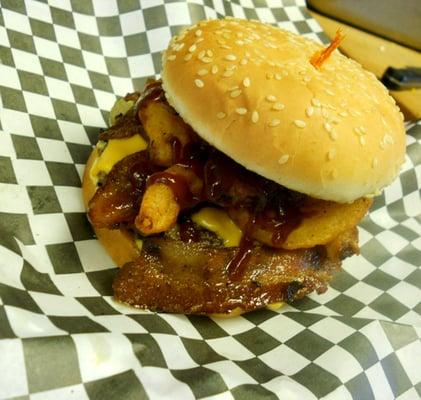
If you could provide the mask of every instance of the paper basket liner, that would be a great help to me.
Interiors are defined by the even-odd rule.
[[[327,41],[318,24],[307,14],[304,0],[171,1],[151,0],[52,0],[48,2],[13,0],[0,0],[0,307],[0,398],[39,399],[265,399],[415,399],[421,397],[421,238],[421,125],[414,126],[407,134],[407,157],[399,178],[377,198],[370,213],[360,225],[361,255],[347,259],[325,295],[313,295],[277,311],[262,310],[228,320],[152,313],[120,306],[112,300],[111,283],[117,269],[95,238],[85,216],[80,190],[83,167],[117,97],[143,86],[147,78],[159,76],[161,55],[171,36],[194,21],[228,15],[265,21],[321,41]]]

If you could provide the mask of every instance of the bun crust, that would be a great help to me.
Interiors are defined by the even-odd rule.
[[[133,234],[124,229],[115,229],[97,228],[93,227],[95,233],[97,237],[117,266],[121,267],[128,262],[132,261],[140,255],[140,252],[134,240]],[[84,173],[82,184],[82,192],[85,209],[88,210],[88,205],[90,200],[93,196],[95,194],[96,188],[90,177],[90,171],[98,155],[96,147],[92,152],[87,162]]]
[[[188,124],[206,141],[245,167],[288,188],[318,198],[340,202],[350,202],[358,198],[375,194],[395,178],[404,159],[405,147],[405,133],[402,115],[385,88],[372,74],[362,69],[359,64],[335,51],[318,70],[309,62],[312,55],[323,47],[311,40],[259,22],[234,19],[201,22],[174,37],[163,56],[163,85],[168,101]]]

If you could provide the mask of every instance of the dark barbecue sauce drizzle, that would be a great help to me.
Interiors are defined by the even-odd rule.
[[[148,177],[147,186],[157,182],[168,185],[171,189],[182,210],[186,210],[187,214],[183,213],[179,216],[180,237],[184,242],[198,241],[199,237],[192,221],[188,218],[188,210],[203,202],[210,203],[223,208],[233,207],[245,209],[248,213],[249,219],[244,233],[238,248],[234,256],[227,265],[227,271],[232,281],[241,279],[249,261],[254,243],[252,238],[253,230],[259,227],[272,233],[272,242],[274,246],[279,246],[285,241],[291,231],[299,224],[301,220],[297,205],[300,200],[299,195],[280,186],[246,169],[196,137],[190,142],[184,145],[176,138],[170,138],[173,151],[173,164],[178,164],[193,171],[203,181],[203,189],[201,194],[195,196],[191,192],[185,178],[180,175],[163,171],[156,172]],[[166,101],[160,80],[148,84],[145,90],[138,99],[136,106],[138,110],[151,101]],[[144,165],[145,170],[151,171],[153,165]],[[240,195],[245,191],[247,196]],[[135,169],[142,169],[142,165]]]
[[[233,257],[227,265],[227,269],[228,275],[231,281],[237,281],[241,279],[247,266],[251,256],[254,242],[250,236],[255,226],[256,220],[256,216],[253,214],[251,214],[242,237],[240,241],[238,249]]]
[[[148,180],[147,185],[149,186],[155,183],[161,183],[166,185],[170,187],[181,209],[184,209],[193,207],[199,203],[200,199],[196,197],[192,194],[186,181],[184,177],[180,175],[169,173],[164,171],[153,174]]]
[[[187,243],[194,242],[199,242],[200,238],[199,232],[197,230],[192,220],[186,216],[185,215],[180,218],[179,225],[179,232],[180,238],[183,242]]]
[[[136,106],[138,111],[148,103],[152,101],[165,101],[165,95],[162,87],[162,83],[159,79],[158,81],[153,81],[147,84],[146,88],[141,94],[137,102]]]

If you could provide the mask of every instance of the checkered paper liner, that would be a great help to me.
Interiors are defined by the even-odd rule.
[[[400,176],[377,200],[360,227],[361,256],[348,259],[326,294],[307,298],[276,311],[264,310],[229,319],[150,313],[121,306],[112,300],[111,283],[116,269],[95,238],[84,214],[80,187],[84,164],[117,96],[143,87],[147,78],[159,74],[161,54],[171,36],[197,20],[228,15],[259,19],[325,42],[320,26],[306,13],[304,0],[239,0],[230,2],[223,0],[170,1],[150,0],[52,0],[48,2],[13,0],[0,0],[0,307],[0,398],[39,399],[277,399],[413,399],[421,397],[421,200],[421,124],[407,132],[407,157]]]

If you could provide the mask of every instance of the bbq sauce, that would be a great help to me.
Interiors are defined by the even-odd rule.
[[[193,171],[196,176],[203,181],[203,192],[195,196],[191,193],[188,183],[184,177],[178,174],[158,170],[151,163],[139,165],[136,174],[130,174],[135,179],[139,175],[139,181],[144,182],[147,174],[147,186],[158,182],[169,186],[182,210],[191,208],[202,202],[208,202],[224,208],[229,207],[236,207],[246,209],[250,217],[238,250],[226,267],[231,280],[236,280],[240,279],[249,261],[253,244],[253,230],[258,227],[272,233],[271,241],[273,245],[279,247],[286,239],[291,231],[300,223],[301,217],[295,199],[290,197],[292,192],[248,170],[199,139],[195,134],[189,143],[183,145],[179,139],[175,137],[169,138],[173,153],[173,165],[178,164]],[[136,105],[138,111],[150,101],[166,101],[161,81],[152,81],[146,88],[139,98]],[[180,239],[187,242],[198,240],[198,236],[190,219],[180,219]],[[242,196],[242,191],[247,194]]]
[[[169,173],[164,171],[156,173],[149,177],[147,184],[149,186],[155,183],[161,183],[166,185],[170,187],[181,209],[190,208],[195,206],[200,202],[200,198],[196,197],[192,194],[186,181],[184,177],[178,174]]]
[[[253,240],[247,235],[243,235],[238,248],[233,258],[228,262],[227,267],[228,276],[231,281],[237,281],[241,279],[247,266],[251,256],[253,247]]]
[[[190,218],[184,216],[180,219],[179,226],[179,232],[180,238],[182,241],[186,243],[197,242],[200,240],[200,236],[193,222]]]
[[[147,103],[155,101],[165,101],[165,94],[162,87],[162,81],[158,80],[159,81],[152,81],[147,84],[146,89],[142,93],[139,98],[136,105],[138,113]]]

